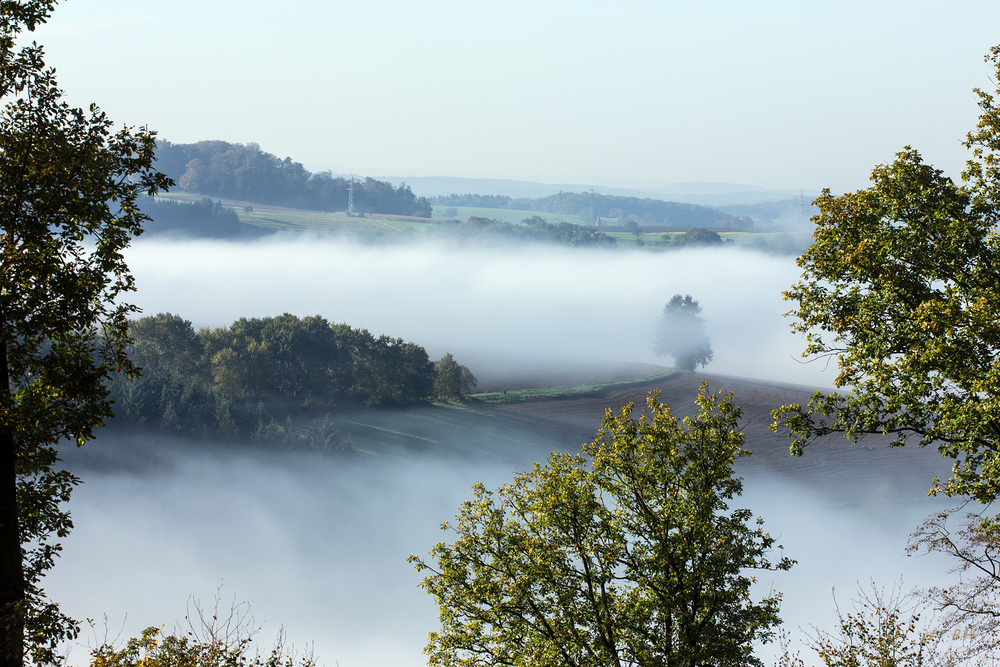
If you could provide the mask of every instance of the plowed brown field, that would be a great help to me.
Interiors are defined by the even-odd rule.
[[[650,391],[659,389],[662,401],[679,416],[695,413],[695,399],[701,382],[707,381],[711,390],[733,391],[735,402],[745,410],[742,425],[752,457],[739,461],[738,470],[745,475],[770,474],[806,485],[841,486],[839,495],[854,493],[850,489],[859,488],[869,495],[876,486],[884,494],[912,499],[925,495],[934,476],[948,477],[951,462],[932,449],[913,446],[890,448],[886,437],[870,436],[855,444],[839,436],[828,436],[809,445],[802,457],[789,456],[787,440],[770,431],[771,411],[780,405],[807,402],[813,390],[806,387],[687,372],[658,383],[604,391],[587,397],[481,406],[479,410],[508,420],[526,428],[543,432],[558,438],[572,438],[582,443],[592,438],[601,424],[606,409],[633,402],[641,410]]]

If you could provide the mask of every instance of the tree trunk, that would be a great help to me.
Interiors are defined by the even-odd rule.
[[[0,667],[22,667],[24,652],[24,611],[25,589],[16,495],[15,441],[12,427],[0,419]],[[3,337],[4,322],[0,319],[0,406],[8,415],[11,401],[6,342]]]

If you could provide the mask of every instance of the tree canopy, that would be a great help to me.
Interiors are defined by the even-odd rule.
[[[477,386],[477,381],[475,377],[467,367],[456,362],[450,353],[446,353],[435,365],[434,390],[435,395],[442,398],[460,400]]]
[[[57,442],[68,440],[82,445],[111,413],[104,382],[114,370],[132,371],[125,353],[128,314],[135,310],[121,300],[135,285],[121,254],[147,218],[137,208],[137,197],[164,189],[170,181],[152,168],[155,140],[152,131],[114,128],[107,116],[93,105],[86,111],[65,104],[52,69],[47,69],[39,45],[18,46],[21,34],[46,21],[56,0],[27,0],[3,4],[0,20],[0,92],[6,104],[0,112],[0,665],[21,665],[26,644],[34,661],[54,661],[53,648],[59,640],[76,635],[77,626],[45,598],[39,581],[61,548],[54,540],[65,536],[72,525],[62,506],[77,480],[69,472],[55,468]]]
[[[144,428],[182,436],[260,442],[277,440],[288,446],[290,434],[313,417],[313,427],[325,430],[324,421],[331,412],[360,406],[389,407],[417,404],[436,396],[460,398],[476,385],[472,373],[447,353],[435,366],[420,345],[343,324],[332,324],[318,315],[301,318],[287,313],[276,317],[242,318],[225,327],[196,329],[178,314],[162,313],[130,321],[129,358],[143,370],[140,377],[114,373],[108,382],[116,413],[110,425],[116,428]]]
[[[697,401],[700,414],[680,421],[651,394],[645,414],[636,418],[631,404],[616,415],[608,410],[603,427],[579,455],[558,453],[493,492],[477,483],[472,500],[463,503],[454,524],[441,527],[455,533],[455,541],[434,546],[431,563],[410,555],[417,570],[429,573],[421,584],[439,603],[441,629],[432,633],[426,651],[433,666],[552,665],[583,667],[618,665],[679,667],[760,665],[750,644],[769,639],[778,619],[779,594],[772,590],[756,602],[751,596],[752,569],[789,569],[791,559],[768,560],[774,542],[749,509],[731,509],[729,505],[742,491],[742,480],[733,474],[733,460],[747,454],[737,422],[741,412],[729,396],[711,395],[703,385]]]
[[[149,197],[144,197],[140,204],[142,210],[150,219],[144,226],[144,232],[149,235],[160,234],[206,238],[254,238],[269,233],[268,229],[240,222],[235,210],[207,197],[192,203],[156,199]]]
[[[487,242],[506,241],[514,242],[529,241],[540,241],[572,246],[616,246],[615,239],[593,228],[565,222],[554,224],[548,223],[537,215],[524,219],[520,225],[498,220],[473,216],[464,222],[442,223],[431,228],[429,232],[437,236]]]
[[[678,247],[713,246],[722,245],[723,241],[720,235],[716,232],[712,230],[699,227],[695,227],[672,239],[671,246]]]
[[[794,330],[807,335],[806,356],[835,358],[839,368],[834,384],[844,392],[814,394],[808,405],[789,405],[775,412],[775,428],[788,427],[792,436],[792,451],[799,454],[814,437],[837,431],[855,439],[869,433],[891,434],[899,445],[912,439],[921,445],[931,445],[955,461],[951,478],[944,482],[935,479],[931,491],[969,497],[986,504],[1000,497],[1000,239],[996,231],[1000,216],[1000,108],[994,94],[977,89],[981,112],[978,125],[963,142],[972,152],[960,185],[923,162],[918,152],[907,146],[891,164],[875,167],[870,188],[837,197],[825,190],[816,201],[814,243],[798,261],[803,277],[784,296],[793,302]],[[1000,79],[1000,47],[994,47],[986,57]]]
[[[708,336],[704,328],[704,320],[700,316],[701,308],[699,302],[688,295],[675,294],[664,307],[654,335],[653,348],[657,356],[674,356],[676,368],[692,372],[699,366],[705,366],[712,360],[713,354]]]

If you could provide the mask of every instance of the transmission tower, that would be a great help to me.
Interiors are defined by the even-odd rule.
[[[355,213],[354,204],[354,178],[352,173],[350,180],[348,189],[349,199],[349,204],[347,214],[352,217]]]
[[[590,204],[589,223],[592,225],[596,225],[595,218],[595,203],[594,190],[592,186],[590,189]]]

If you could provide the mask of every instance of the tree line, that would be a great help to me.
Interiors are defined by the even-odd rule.
[[[344,211],[348,209],[352,186],[355,211],[363,213],[376,213],[422,217],[431,217],[431,206],[425,198],[416,196],[405,183],[398,187],[369,177],[355,182],[328,172],[313,173],[288,157],[282,159],[264,151],[256,144],[233,144],[222,141],[203,141],[192,144],[175,144],[160,139],[156,149],[156,167],[187,191],[204,195],[272,205],[323,211]]]
[[[264,439],[287,438],[286,425],[290,417],[318,417],[345,405],[402,406],[422,402],[439,395],[445,398],[460,398],[476,384],[472,374],[446,354],[440,373],[423,347],[403,340],[329,322],[317,315],[301,318],[287,313],[276,317],[242,318],[227,327],[194,329],[190,322],[176,315],[163,313],[130,321],[128,356],[142,374],[132,378],[122,373],[112,375],[108,384],[109,398],[114,401],[115,426],[143,427],[183,436]]]
[[[493,241],[540,241],[572,246],[616,246],[615,238],[594,229],[566,222],[550,223],[538,216],[533,216],[522,221],[520,225],[498,220],[474,216],[464,222],[452,221],[437,224],[427,230],[428,234],[464,240]]]
[[[611,218],[621,222],[631,219],[648,226],[709,227],[750,228],[753,221],[745,217],[739,217],[704,206],[644,198],[618,196],[584,192],[580,193],[562,193],[541,198],[514,198],[499,195],[455,194],[431,198],[430,203],[439,206],[459,206],[537,211],[557,215],[573,215],[595,223],[600,218]]]

